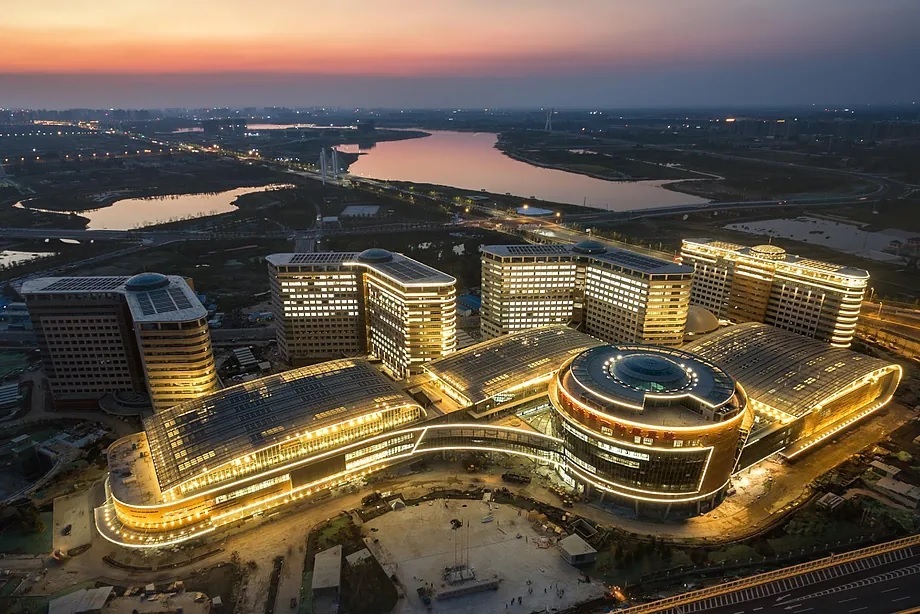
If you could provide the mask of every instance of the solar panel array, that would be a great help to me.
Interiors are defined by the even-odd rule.
[[[58,291],[62,292],[69,291],[79,292],[102,291],[110,291],[120,289],[126,282],[130,278],[126,277],[71,277],[67,278],[61,278],[42,289],[42,291]]]
[[[163,313],[167,313],[192,308],[193,304],[180,288],[174,287],[168,287],[146,292],[139,292],[135,294],[136,298],[144,316],[149,316]]]
[[[413,260],[401,258],[397,255],[392,261],[381,263],[375,263],[369,267],[384,272],[384,273],[404,282],[417,282],[429,279],[433,279],[439,281],[447,281],[451,278],[443,273],[433,268]]]
[[[290,255],[289,264],[317,264],[340,263],[348,261],[352,261],[356,258],[358,254],[354,252],[324,252],[322,253],[296,253]]]
[[[612,249],[605,253],[593,256],[598,260],[604,261],[619,265],[634,270],[645,272],[666,272],[665,269],[673,269],[673,272],[678,273],[682,272],[691,273],[693,269],[688,266],[626,250]]]
[[[567,254],[571,252],[571,246],[566,245],[545,244],[541,245],[518,245],[496,246],[489,247],[503,248],[509,255],[518,256],[541,255],[552,255]]]

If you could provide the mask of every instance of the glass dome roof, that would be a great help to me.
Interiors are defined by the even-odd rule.
[[[382,263],[391,261],[393,258],[393,254],[387,250],[380,248],[370,248],[360,253],[357,257],[358,261],[369,263]]]
[[[163,274],[150,272],[144,272],[136,275],[130,278],[125,284],[125,288],[130,291],[149,291],[168,286],[170,282],[168,278]]]

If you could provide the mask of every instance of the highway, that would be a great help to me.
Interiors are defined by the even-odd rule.
[[[625,614],[688,614],[699,612],[718,614],[796,614],[832,612],[836,614],[888,614],[905,611],[920,605],[920,535],[908,537],[737,580],[720,585],[619,610]]]
[[[868,561],[861,570],[852,562],[839,569],[848,573],[834,577],[837,569],[824,570],[770,585],[763,585],[712,599],[697,604],[682,607],[682,612],[708,612],[714,614],[769,614],[775,612],[786,614],[796,614],[833,612],[843,614],[888,614],[920,605],[920,559],[915,557],[872,567]]]

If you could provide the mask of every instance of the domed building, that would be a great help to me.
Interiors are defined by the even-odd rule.
[[[720,325],[718,318],[710,311],[703,307],[696,305],[689,305],[687,320],[684,336],[684,342],[687,343],[700,338],[708,334],[717,331]]]
[[[562,439],[568,480],[589,494],[599,494],[604,499],[632,507],[637,514],[663,517],[690,516],[710,510],[722,500],[753,420],[743,389],[723,369],[689,352],[663,347],[631,345],[614,346],[606,345],[586,350],[561,367],[549,388],[556,434]]]

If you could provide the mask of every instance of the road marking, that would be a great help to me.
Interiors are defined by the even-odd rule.
[[[886,589],[880,592],[884,593],[896,590],[899,590],[900,587],[895,587],[887,589]]]
[[[893,599],[892,598],[892,602],[894,602],[910,598],[910,596],[903,596],[905,597],[901,597]]]
[[[781,596],[777,598],[777,602],[787,598],[787,597],[791,596],[791,593],[787,593],[787,594]]]
[[[865,607],[862,607],[850,610],[851,613],[860,611],[868,609],[868,606],[863,606]]]
[[[753,612],[754,610],[755,612],[763,609],[762,605],[761,607],[759,607],[753,608]]]
[[[852,597],[854,598],[843,599],[845,600],[840,600],[839,603],[844,603],[855,600],[858,598],[856,597]]]

